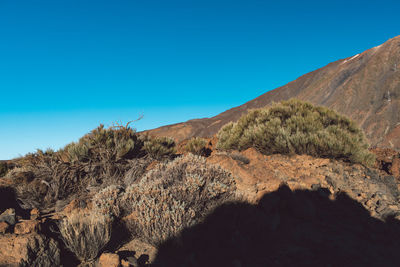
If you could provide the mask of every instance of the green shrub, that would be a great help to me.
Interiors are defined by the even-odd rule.
[[[158,137],[154,138],[150,138],[146,141],[144,143],[144,150],[153,158],[159,160],[163,158],[169,157],[173,155],[176,152],[175,143],[173,139],[168,137]]]
[[[0,177],[1,177],[6,175],[8,171],[8,167],[6,162],[0,162]]]
[[[356,125],[353,121],[327,108],[313,105],[309,103],[292,99],[281,103],[274,103],[271,107],[249,111],[247,115],[242,116],[236,123],[228,123],[219,131],[217,148],[228,150],[233,149],[242,150],[252,147],[265,154],[271,154],[275,153],[288,154],[293,153],[347,160],[356,163],[361,163],[371,166],[374,162],[374,155],[368,151],[368,146],[363,133]]]
[[[185,149],[186,151],[196,155],[205,155],[206,151],[206,147],[207,143],[206,139],[197,137],[194,137],[188,141],[185,147]]]
[[[115,126],[109,128],[105,128],[104,125],[101,125],[80,139],[79,143],[84,144],[89,148],[91,158],[93,159],[97,158],[101,160],[109,160],[113,161],[121,159],[129,159],[141,156],[141,150],[143,146],[143,142],[132,128],[129,127]]]
[[[236,187],[234,180],[229,173],[218,167],[211,165],[207,165],[206,160],[201,157],[190,154],[183,157],[180,157],[169,163],[161,163],[154,169],[145,174],[141,180],[129,185],[121,200],[117,202],[120,203],[125,214],[134,213],[130,220],[130,229],[136,236],[153,245],[157,245],[169,238],[178,234],[186,227],[188,227],[198,222],[203,218],[215,207],[223,203],[234,199]]]
[[[87,145],[83,143],[73,143],[75,142],[68,144],[64,149],[66,152],[68,156],[69,162],[86,161],[89,159],[89,149]]]

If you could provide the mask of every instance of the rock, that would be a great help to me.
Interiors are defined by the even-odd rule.
[[[375,218],[384,219],[388,205],[393,205],[390,210],[400,210],[400,205],[398,199],[400,199],[400,179],[379,170],[358,165],[330,159],[321,159],[306,155],[264,155],[252,148],[243,151],[238,152],[250,160],[248,165],[239,164],[226,153],[215,152],[206,159],[208,163],[218,165],[231,173],[235,179],[238,192],[243,198],[251,203],[256,203],[266,194],[277,190],[280,184],[284,182],[293,190],[307,190],[316,191],[323,198],[335,199],[335,195],[344,193],[364,206]],[[397,167],[399,155],[387,150],[381,159],[381,167],[389,167],[389,162],[393,173],[393,166]],[[295,211],[299,217],[313,217],[315,214],[312,207],[306,205]]]
[[[124,256],[123,258],[127,260],[131,265],[132,266],[139,266],[142,261],[145,260],[148,262],[153,262],[153,261],[156,257],[158,251],[156,247],[149,244],[140,240],[135,238],[130,241],[122,246],[123,247],[119,248],[118,253],[122,252],[123,251],[132,251],[133,253],[128,256]]]
[[[60,259],[60,251],[57,242],[40,234],[33,233],[26,235],[20,235],[8,234],[0,236],[0,266],[33,266],[48,267],[61,266]]]
[[[387,148],[381,149],[383,148],[376,148],[371,151],[376,155],[376,167],[386,172],[387,173],[392,175],[398,179],[400,179],[400,154],[398,151],[391,149]]]
[[[30,218],[31,220],[35,220],[39,218],[40,216],[40,211],[36,208],[35,208],[31,210],[30,214]]]
[[[124,267],[130,267],[131,266],[129,262],[125,260],[121,260],[121,266]]]
[[[6,222],[0,222],[0,234],[3,234],[8,232],[10,228],[10,225]]]
[[[119,267],[120,265],[120,259],[118,254],[110,253],[104,253],[100,256],[98,264],[99,267]]]
[[[0,222],[6,222],[10,225],[14,225],[16,222],[16,217],[15,210],[11,208],[3,212],[0,216]]]
[[[40,222],[36,220],[26,220],[28,221],[23,221],[16,224],[14,228],[14,233],[17,234],[23,234],[36,233],[40,231]]]

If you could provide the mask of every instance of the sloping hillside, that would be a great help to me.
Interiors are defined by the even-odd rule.
[[[273,101],[277,102],[292,98],[296,98],[331,108],[351,118],[359,124],[365,132],[368,139],[372,146],[400,149],[400,35],[379,46],[370,49],[360,54],[331,63],[322,68],[307,74],[286,85],[266,93],[240,106],[231,109],[211,118],[191,120],[186,122],[162,127],[149,131],[150,135],[161,136],[171,136],[179,141],[194,136],[206,137],[214,135],[222,126],[228,122],[236,120],[248,110],[254,108],[258,108],[268,105]]]

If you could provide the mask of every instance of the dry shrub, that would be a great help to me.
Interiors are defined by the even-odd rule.
[[[203,156],[206,154],[206,150],[207,140],[203,138],[195,137],[188,141],[185,147],[185,149],[186,151],[196,155],[200,155]]]
[[[37,208],[41,210],[50,209],[54,208],[56,203],[61,201],[67,203],[72,199],[81,197],[93,190],[98,190],[112,184],[122,184],[125,173],[131,166],[136,159],[122,162],[77,162],[72,164],[59,161],[49,162],[45,160],[41,162],[37,161],[35,166],[30,166],[26,165],[22,167],[16,168],[9,172],[7,176],[14,179],[16,185],[17,195],[23,207],[27,209]],[[22,183],[20,177],[25,177],[27,174],[32,174],[32,179],[25,179]]]
[[[23,182],[16,185],[17,194],[18,198],[21,202],[21,206],[26,209],[38,208],[39,209],[47,209],[53,207],[58,200],[73,198],[73,195],[84,190],[85,186],[84,184],[85,180],[81,178],[86,174],[81,167],[77,166],[72,167],[64,163],[55,163],[50,165],[42,164],[30,169],[33,174],[34,179],[30,182]],[[19,177],[19,174],[14,173],[14,177]]]
[[[148,157],[144,157],[144,158],[135,159],[131,161],[130,162],[129,169],[130,170],[126,171],[124,178],[124,182],[123,180],[125,186],[128,186],[140,179],[145,173],[148,167],[152,161],[152,159]]]
[[[109,241],[111,236],[111,220],[105,215],[98,213],[73,212],[67,215],[59,224],[59,229],[63,240],[67,248],[71,250],[83,263],[93,262]]]
[[[68,159],[69,162],[72,162],[85,161],[89,160],[89,149],[87,145],[83,143],[74,143],[74,142],[65,146],[64,151],[66,152]]]
[[[94,196],[92,200],[93,208],[99,212],[108,215],[118,217],[120,214],[120,209],[121,205],[119,202],[122,196],[123,192],[124,192],[122,187],[117,185],[110,185],[99,192]]]
[[[60,154],[67,154],[70,162],[81,161],[117,161],[123,159],[130,159],[143,156],[142,146],[143,148],[143,142],[134,129],[130,128],[129,125],[125,126],[121,126],[119,125],[106,128],[102,124],[81,138],[78,143],[72,143],[66,146],[64,149],[60,150]]]
[[[144,142],[144,149],[148,154],[150,156],[154,159],[160,160],[161,159],[171,157],[176,151],[175,145],[175,141],[171,138],[167,137],[156,137],[154,138],[147,138],[149,139]]]
[[[139,181],[129,186],[120,201],[126,214],[133,213],[130,223],[131,229],[138,237],[151,244],[157,245],[169,238],[178,234],[181,230],[198,222],[216,206],[220,204],[234,199],[236,187],[234,180],[229,173],[218,167],[211,165],[207,165],[205,159],[201,157],[190,154],[183,157],[178,158],[171,162],[159,164],[158,167],[150,171]]]
[[[93,190],[98,190],[112,184],[122,184],[127,170],[133,169],[135,165],[138,165],[138,172],[141,172],[139,164],[135,162],[140,159],[146,154],[143,150],[143,141],[129,125],[123,126],[114,126],[107,129],[102,125],[83,137],[76,143],[71,143],[64,148],[56,152],[49,150],[44,151],[40,150],[34,153],[30,153],[25,156],[15,160],[17,168],[11,173],[13,178],[17,178],[22,176],[20,170],[28,169],[33,175],[33,179],[20,183],[16,180],[18,197],[21,201],[24,208],[53,209],[57,202],[68,203],[68,200],[79,197]]]
[[[308,154],[314,156],[348,160],[355,163],[361,163],[369,166],[374,163],[374,156],[368,150],[368,145],[361,129],[351,120],[325,107],[313,106],[312,104],[292,99],[278,103],[274,103],[271,107],[249,111],[247,115],[242,116],[236,123],[228,123],[219,131],[217,148],[228,150],[233,149],[244,150],[250,147],[254,147],[262,153],[267,154],[279,153],[284,154]]]
[[[2,177],[6,175],[8,171],[8,167],[6,162],[0,162],[0,177]]]

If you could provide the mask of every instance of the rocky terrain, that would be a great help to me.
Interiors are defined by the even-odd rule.
[[[400,247],[400,189],[400,169],[396,162],[400,157],[396,151],[378,150],[377,168],[368,168],[361,165],[303,155],[264,155],[251,148],[242,152],[236,151],[226,152],[214,150],[216,138],[208,143],[210,153],[206,163],[219,166],[231,173],[235,179],[239,202],[222,206],[209,215],[203,224],[187,229],[178,240],[171,240],[157,247],[137,239],[126,240],[115,247],[106,249],[98,260],[99,266],[148,266],[151,262],[155,266],[175,266],[181,264],[185,266],[260,266],[267,263],[274,266],[304,265],[345,266],[371,265],[394,266],[398,265],[397,252]],[[20,209],[13,193],[13,181],[4,177],[1,181],[2,195],[0,225],[0,266],[76,266],[77,262],[50,227],[67,211],[82,208],[78,201],[72,201],[63,211],[53,214],[42,214],[36,209],[28,211]],[[155,169],[158,163],[154,161],[147,169]]]
[[[294,81],[276,89],[268,92],[240,106],[231,109],[211,118],[193,120],[178,124],[165,126],[149,131],[150,134],[158,136],[170,136],[179,141],[195,136],[212,137],[222,126],[231,121],[235,121],[250,109],[263,107],[275,102],[295,98],[331,108],[353,119],[364,131],[371,145],[384,148],[400,149],[400,35],[381,45],[351,57],[333,62],[324,67],[302,76]]]
[[[58,151],[40,150],[9,161],[0,161],[0,266],[97,266],[101,267],[162,266],[399,266],[400,233],[400,78],[397,64],[400,59],[400,36],[349,59],[339,60],[236,108],[227,111],[213,118],[196,120],[139,133],[127,124],[106,128],[102,125]],[[356,123],[330,110],[297,100],[283,102],[266,109],[255,111],[217,132],[225,123],[237,120],[250,109],[261,107],[293,97],[327,106],[351,117]],[[368,147],[362,132],[356,124],[362,128],[372,146]],[[209,136],[209,138],[189,138],[194,136]]]

